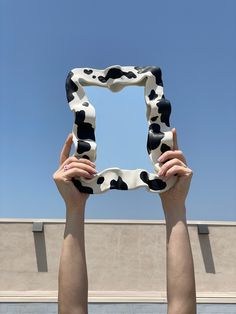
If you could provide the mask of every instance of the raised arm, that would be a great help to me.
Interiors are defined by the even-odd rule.
[[[196,295],[195,286],[194,267],[189,235],[186,220],[186,211],[185,202],[188,192],[192,175],[192,170],[187,167],[185,158],[182,152],[178,150],[176,130],[173,128],[174,144],[174,150],[163,153],[159,160],[163,163],[159,175],[166,179],[174,175],[178,175],[178,179],[174,187],[167,191],[160,194],[166,221],[166,235],[167,263],[167,290],[168,314],[196,314]]]
[[[58,314],[87,314],[88,288],[87,270],[86,263],[84,235],[84,211],[88,194],[80,193],[71,180],[73,177],[80,176],[90,178],[96,173],[95,164],[85,159],[78,159],[75,157],[69,157],[72,141],[72,135],[70,134],[67,139],[61,153],[59,169],[54,173],[53,178],[57,186],[59,191],[65,202],[66,208],[66,222],[59,269],[58,304]]]

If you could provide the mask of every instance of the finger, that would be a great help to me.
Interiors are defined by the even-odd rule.
[[[60,157],[60,164],[61,166],[68,157],[69,157],[72,143],[73,142],[72,139],[72,134],[70,133],[67,138],[61,152]]]
[[[73,168],[76,168],[84,170],[92,174],[98,173],[97,172],[95,168],[90,166],[90,165],[80,162],[72,162],[70,163],[65,165],[66,167],[66,171]]]
[[[176,158],[172,159],[168,161],[164,164],[161,167],[159,172],[158,173],[159,176],[165,176],[165,175],[169,169],[176,165],[183,166],[181,167],[186,167],[186,165],[180,160]]]
[[[68,165],[73,162],[83,163],[88,165],[94,168],[96,167],[95,163],[94,163],[87,159],[83,158],[78,158],[74,156],[70,156],[72,157],[67,158],[61,165],[59,169],[61,170],[65,165]]]
[[[184,163],[186,164],[186,160],[184,156],[182,151],[178,150],[173,151],[171,150],[165,152],[159,157],[158,161],[162,163],[166,162],[171,159],[176,158],[180,160]]]
[[[172,129],[173,137],[173,150],[178,150],[177,135],[176,129],[174,128]]]
[[[165,178],[166,180],[170,178],[170,177],[175,175],[180,176],[188,176],[192,175],[192,170],[186,167],[184,167],[179,165],[175,165],[169,169],[166,173]]]
[[[63,177],[68,179],[72,179],[73,177],[77,177],[92,178],[94,175],[82,169],[78,168],[73,168],[68,170],[64,173]]]

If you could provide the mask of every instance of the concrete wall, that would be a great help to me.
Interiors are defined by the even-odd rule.
[[[85,229],[87,262],[89,283],[89,297],[91,302],[151,302],[166,302],[165,229],[164,221],[86,221]],[[32,232],[32,219],[0,219],[0,301],[4,302],[21,300],[26,301],[56,301],[57,293],[57,281],[59,261],[64,231],[64,220],[39,220],[44,222],[44,232]],[[236,303],[236,269],[235,265],[236,257],[236,223],[230,222],[197,222],[189,221],[189,230],[194,259],[198,302],[209,303]],[[198,234],[198,224],[208,224],[209,234]]]

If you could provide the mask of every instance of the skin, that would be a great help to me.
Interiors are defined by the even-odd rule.
[[[182,151],[178,149],[176,129],[172,129],[174,142],[174,146],[172,151],[168,151],[162,154],[159,160],[162,164],[159,174],[164,181],[176,174],[178,178],[176,184],[172,188],[165,192],[160,194],[160,196],[166,221],[167,291],[168,314],[196,314],[196,296],[193,259],[186,219],[186,211],[185,202],[189,189],[192,176],[192,171],[188,166]],[[60,158],[60,165],[57,171],[53,174],[53,178],[61,195],[64,200],[66,207],[66,221],[64,237],[60,261],[59,272],[59,278],[58,301],[60,314],[87,314],[88,310],[87,306],[88,300],[88,283],[85,251],[84,234],[84,214],[86,202],[89,196],[88,194],[80,193],[70,179],[80,176],[87,178],[92,178],[96,173],[95,164],[86,159],[78,159],[74,157],[70,157],[70,151],[72,143],[72,134],[69,134],[61,153]]]

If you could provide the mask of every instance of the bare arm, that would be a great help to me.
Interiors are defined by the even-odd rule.
[[[78,190],[71,181],[73,177],[80,176],[91,178],[96,173],[95,166],[96,165],[85,159],[78,159],[74,157],[69,157],[70,150],[72,142],[72,137],[70,134],[63,148],[61,155],[60,167],[53,175],[54,180],[66,204],[66,222],[59,269],[59,279],[58,296],[59,314],[88,314],[88,309],[87,305],[88,297],[88,285],[84,235],[84,214],[86,202],[88,195],[80,192]]]
[[[196,314],[196,295],[195,286],[194,267],[192,253],[186,219],[186,215],[185,200],[187,196],[192,175],[192,169],[188,168],[182,152],[178,149],[176,131],[173,129],[174,141],[174,147],[173,151],[165,152],[162,156],[161,162],[163,162],[163,166],[161,168],[161,175],[167,179],[173,175],[177,175],[178,179],[174,187],[168,191],[160,194],[166,221],[166,239],[167,261],[167,290],[168,314]]]
[[[74,208],[67,209],[67,214],[64,238],[60,261],[59,272],[59,284],[58,295],[59,313],[62,314],[66,313],[81,314],[85,314],[89,311],[87,309],[88,289],[88,285],[86,261],[84,238],[84,206],[82,203],[78,208]]]
[[[192,314],[196,313],[196,294],[195,290],[194,267],[188,231],[186,221],[185,207],[180,208],[176,207],[169,208],[165,207],[166,227],[166,233],[167,263],[167,288],[168,310],[168,314],[175,314],[179,313],[184,314]]]

